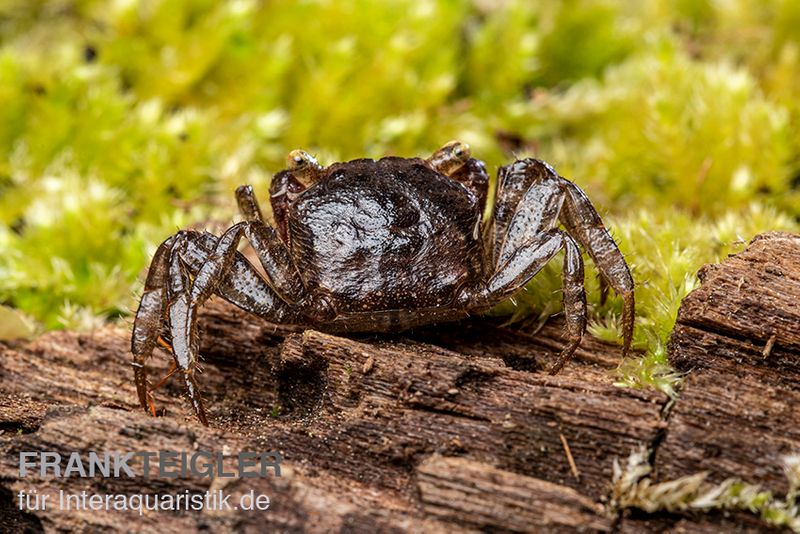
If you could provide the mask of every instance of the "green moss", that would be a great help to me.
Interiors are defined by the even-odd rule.
[[[724,62],[696,63],[668,41],[655,50],[637,56],[607,70],[602,80],[589,79],[576,83],[564,92],[540,91],[535,99],[512,108],[513,119],[526,136],[539,139],[541,156],[550,161],[565,175],[571,177],[595,193],[594,198],[614,205],[617,210],[647,207],[656,211],[677,206],[696,214],[715,214],[743,207],[759,196],[800,215],[797,191],[791,191],[789,161],[794,151],[787,109],[766,98],[753,76]]]
[[[800,11],[793,1],[653,3],[567,0],[546,3],[461,1],[274,2],[189,0],[105,1],[95,0],[11,0],[0,4],[0,255],[0,302],[31,316],[46,328],[86,328],[130,312],[141,286],[141,274],[158,243],[178,228],[210,219],[225,224],[234,216],[233,188],[249,182],[264,199],[271,173],[282,167],[286,152],[300,146],[318,154],[322,163],[364,156],[426,154],[453,137],[467,141],[492,170],[518,156],[530,154],[546,159],[588,191],[633,267],[637,288],[638,313],[635,344],[646,356],[624,362],[617,373],[620,385],[652,386],[671,394],[678,379],[666,363],[665,348],[681,298],[697,283],[694,274],[703,263],[718,261],[761,230],[797,229],[800,201],[796,176],[800,175],[800,101],[794,96],[800,79]],[[517,318],[531,314],[543,318],[560,310],[560,268],[556,261],[530,283],[526,293],[495,311]],[[620,304],[615,298],[600,307],[596,278],[587,276],[592,314],[590,332],[607,340],[618,340]]]
[[[758,486],[738,479],[730,478],[718,484],[706,483],[708,472],[702,472],[663,482],[654,483],[649,476],[653,469],[648,462],[648,451],[643,447],[631,453],[623,467],[616,459],[613,470],[612,493],[608,508],[609,516],[616,517],[624,509],[631,508],[653,513],[662,511],[673,512],[723,510],[738,510],[758,515],[764,522],[777,527],[784,527],[800,533],[800,509],[795,501],[800,487],[800,456],[787,456],[783,458],[783,465],[789,484],[789,489],[784,499],[780,499]]]

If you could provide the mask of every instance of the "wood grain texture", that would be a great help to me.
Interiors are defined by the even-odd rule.
[[[662,480],[706,470],[710,473],[709,480],[718,482],[732,476],[760,485],[778,494],[784,494],[789,487],[782,469],[782,456],[800,453],[800,236],[782,233],[772,233],[758,236],[744,252],[730,257],[719,265],[705,267],[701,272],[702,285],[683,300],[670,348],[670,360],[678,370],[689,372],[684,389],[670,416],[668,432],[658,451],[656,470]],[[771,347],[765,355],[768,341]]]
[[[730,257],[720,264],[704,266],[698,274],[702,284],[683,301],[679,313],[678,324],[692,326],[738,339],[745,339],[763,347],[774,335],[776,345],[796,352],[800,351],[800,270],[800,236],[782,232],[772,232],[757,236],[743,252]],[[679,351],[674,351],[676,363],[683,361]]]
[[[275,529],[288,532],[373,531],[451,532],[490,528],[501,530],[578,525],[606,531],[611,523],[597,503],[608,490],[613,458],[654,439],[663,426],[659,413],[666,400],[661,394],[616,388],[610,371],[618,359],[618,348],[588,339],[577,360],[555,378],[541,371],[562,347],[558,322],[534,337],[474,321],[396,336],[364,336],[352,339],[270,325],[216,301],[202,315],[204,370],[201,381],[213,426],[205,429],[195,421],[176,381],[170,381],[155,394],[162,417],[150,418],[135,403],[126,329],[110,327],[88,334],[52,332],[32,342],[5,343],[0,350],[0,370],[3,378],[0,405],[0,481],[5,489],[3,507],[22,489],[35,487],[41,493],[88,490],[103,493],[206,491],[219,483],[201,479],[114,479],[18,480],[17,459],[21,450],[87,451],[92,450],[281,450],[288,473],[282,478],[236,480],[225,487],[234,493],[253,489],[270,495],[274,506],[262,513],[239,511],[149,515],[39,512],[32,516],[9,513],[7,526],[31,521],[48,529],[121,528],[141,520],[144,529],[164,531]],[[475,509],[439,515],[420,499],[422,487],[430,497],[437,491],[422,479],[432,476],[430,458],[454,458],[469,465],[453,482],[461,487],[478,486],[487,500],[484,519],[476,519]],[[494,479],[516,484],[516,493],[491,495]],[[154,379],[167,371],[167,358],[155,356],[149,364]],[[574,479],[560,436],[567,440],[581,477]],[[547,502],[559,495],[560,504],[537,511],[540,503]],[[510,511],[518,506],[531,512],[521,518]]]
[[[609,531],[613,525],[611,519],[603,516],[602,507],[574,490],[533,478],[488,467],[484,464],[461,458],[432,456],[421,463],[417,469],[417,480],[422,506],[427,514],[445,520],[468,524],[482,530],[498,529],[515,532],[528,532],[534,525],[550,532],[588,532]]]
[[[619,361],[619,348],[587,337],[569,365],[555,378],[543,372],[561,349],[563,321],[554,320],[534,336],[499,327],[489,319],[478,319],[396,335],[342,337],[269,324],[221,302],[211,302],[201,315],[203,372],[200,378],[212,427],[198,425],[177,381],[171,380],[155,393],[160,417],[149,417],[136,405],[126,327],[107,327],[91,333],[51,332],[36,340],[0,343],[0,530],[129,530],[136,524],[144,532],[240,531],[315,532],[471,532],[580,531],[763,532],[768,526],[749,514],[642,514],[631,510],[617,516],[605,509],[614,458],[623,458],[641,444],[655,448],[655,475],[661,481],[708,469],[712,481],[735,475],[778,492],[786,491],[780,456],[799,449],[798,313],[798,236],[771,234],[756,239],[746,252],[703,270],[703,284],[685,300],[670,346],[670,361],[688,375],[680,398],[667,413],[664,394],[615,387],[612,371]],[[253,479],[18,479],[19,451],[160,450],[281,451],[285,457],[283,476]],[[16,508],[16,492],[33,487],[41,493],[88,491],[104,494],[203,492],[220,488],[236,496],[251,490],[269,495],[273,504],[266,513],[237,510],[178,513],[63,513],[52,510],[23,513]],[[162,354],[148,362],[153,380],[168,372],[168,358]]]

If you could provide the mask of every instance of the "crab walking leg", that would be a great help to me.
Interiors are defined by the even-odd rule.
[[[239,210],[245,220],[252,221],[258,221],[263,222],[264,220],[259,204],[253,192],[252,186],[248,185],[242,185],[237,188],[235,194]]]
[[[213,250],[195,277],[191,293],[191,306],[200,305],[208,298],[222,279],[222,275],[228,271],[236,256],[238,243],[243,236],[248,240],[257,254],[267,276],[267,282],[283,301],[291,305],[303,299],[306,293],[302,279],[293,262],[288,248],[280,239],[274,229],[259,221],[244,221],[229,228],[218,240]]]
[[[552,230],[536,240],[517,249],[488,282],[488,295],[497,302],[516,292],[535,276],[560,250],[564,250],[563,274],[564,282],[563,297],[568,341],[550,371],[554,375],[567,363],[578,346],[586,329],[586,318],[587,314],[583,262],[579,247],[571,236],[561,230]]]
[[[197,365],[198,341],[196,322],[196,307],[190,306],[190,294],[192,283],[188,268],[181,258],[180,247],[173,247],[170,257],[168,295],[169,303],[167,308],[168,320],[172,340],[173,356],[178,367],[183,373],[186,391],[195,413],[203,425],[208,424],[198,386],[194,376]],[[179,244],[185,246],[185,241]]]
[[[600,296],[600,304],[603,305],[607,300],[608,295],[609,285],[604,276],[600,273],[598,277]]]
[[[498,177],[502,189],[498,198],[495,215],[494,260],[497,266],[503,264],[516,250],[530,242],[531,236],[540,236],[558,226],[558,218],[564,202],[565,194],[557,175],[549,166],[539,160],[522,160],[502,169]]]
[[[563,291],[563,302],[564,306],[568,339],[568,343],[560,354],[550,371],[551,375],[558,373],[571,358],[581,341],[586,328],[587,318],[587,312],[586,297],[584,285],[584,265],[580,250],[575,241],[568,234],[562,234],[564,238],[565,254],[563,269],[564,286]]]
[[[241,253],[236,252],[225,276],[219,280],[215,293],[242,309],[276,324],[296,324],[300,319],[297,313],[272,290],[269,285]],[[218,245],[220,238],[209,233],[183,232],[184,238],[191,243],[181,254],[181,258],[193,276],[197,275]]]
[[[623,300],[623,356],[627,356],[631,345],[635,316],[634,283],[629,269],[621,252],[583,191],[575,184],[561,177],[566,194],[564,206],[560,218],[561,222],[586,250],[601,273],[601,296],[606,282]]]
[[[145,364],[148,357],[152,354],[162,329],[164,315],[167,304],[165,289],[168,273],[169,255],[177,236],[171,236],[158,247],[151,263],[145,283],[144,290],[135,318],[132,336],[131,349],[133,356],[134,378],[140,403],[143,407],[147,408],[147,378]]]
[[[487,248],[491,250],[494,261],[499,264],[507,259],[509,253],[526,240],[531,232],[540,232],[548,230],[556,225],[563,200],[564,194],[556,172],[547,163],[534,159],[524,159],[500,168],[498,175],[494,211],[486,230]]]
[[[188,267],[181,257],[179,248],[174,247],[171,254],[168,293],[168,318],[172,339],[173,355],[179,367],[184,373],[185,385],[194,410],[201,422],[206,426],[207,422],[200,394],[194,375],[198,359],[198,337],[196,329],[197,310],[211,294],[218,292],[221,282],[228,277],[237,257],[237,246],[241,236],[246,236],[257,252],[268,277],[267,283],[290,308],[305,295],[305,290],[299,275],[290,260],[288,251],[272,229],[257,221],[246,221],[233,226],[220,237],[193,278],[190,276]]]
[[[205,233],[182,231],[166,240],[156,251],[145,286],[145,293],[134,323],[132,350],[134,357],[135,381],[140,402],[146,412],[150,403],[145,361],[152,352],[162,331],[166,313],[172,339],[176,337],[171,323],[179,319],[172,307],[177,295],[186,291],[186,275],[196,275],[207,261],[220,239],[215,236]],[[237,252],[229,268],[229,276],[224,277],[217,286],[215,293],[240,308],[275,323],[297,323],[299,318],[288,305],[281,300],[243,256]],[[179,358],[173,345],[172,351],[176,366],[184,370],[196,359],[183,348],[191,345],[179,342],[179,350],[183,350]],[[193,326],[176,322],[176,329],[182,332],[189,332]],[[192,388],[196,392],[197,388],[195,383]],[[179,366],[182,360],[186,366]]]

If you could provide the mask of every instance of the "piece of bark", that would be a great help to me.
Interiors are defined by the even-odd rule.
[[[662,427],[659,414],[664,398],[658,394],[614,388],[606,371],[590,366],[574,366],[572,372],[556,376],[508,369],[499,358],[469,357],[430,345],[398,340],[382,347],[307,330],[302,336],[287,338],[283,351],[304,355],[307,369],[325,369],[320,376],[307,375],[302,383],[321,381],[324,398],[306,403],[338,421],[334,430],[311,419],[308,428],[324,445],[324,451],[300,434],[286,436],[287,450],[312,451],[317,462],[326,457],[348,457],[350,451],[364,451],[355,461],[360,462],[361,475],[377,485],[407,492],[413,465],[432,453],[466,456],[509,471],[577,488],[596,500],[607,492],[612,460],[619,451],[628,451],[653,438]],[[574,478],[560,436],[564,435],[581,475],[580,481]],[[374,362],[367,374],[361,371],[370,356]]]
[[[709,471],[709,482],[719,482],[730,477],[759,484],[779,495],[785,494],[788,489],[788,481],[783,471],[782,457],[800,453],[800,376],[744,363],[748,354],[758,357],[759,347],[739,340],[725,338],[686,326],[674,340],[673,348],[685,355],[712,353],[717,359],[714,368],[690,373],[686,380],[684,389],[669,418],[669,431],[658,451],[656,469],[660,478],[669,479],[705,470]],[[735,354],[742,355],[739,364],[722,356]]]
[[[583,532],[610,531],[612,520],[604,516],[602,507],[572,489],[506,471],[488,467],[484,464],[461,458],[433,456],[423,461],[417,468],[417,481],[421,503],[426,513],[443,520],[472,526],[483,531],[494,529],[517,532],[529,532],[534,525],[550,532]]]
[[[398,336],[362,336],[351,339],[272,325],[217,301],[202,313],[204,370],[200,379],[212,426],[204,429],[191,413],[178,380],[170,380],[154,394],[161,417],[152,419],[136,403],[126,328],[108,327],[86,335],[55,331],[29,343],[17,342],[0,344],[0,452],[0,485],[5,489],[3,507],[25,488],[108,493],[206,491],[209,480],[67,479],[63,481],[18,479],[17,454],[22,450],[86,451],[90,450],[281,450],[288,477],[239,480],[225,486],[236,493],[251,489],[269,494],[274,505],[265,513],[237,511],[147,515],[144,521],[134,514],[106,513],[63,514],[54,510],[12,514],[3,526],[31,523],[53,530],[83,527],[123,529],[142,520],[144,531],[214,530],[351,531],[454,532],[477,528],[467,518],[443,520],[420,505],[416,468],[435,455],[461,457],[489,473],[500,472],[569,495],[583,494],[572,511],[564,503],[560,522],[579,524],[586,519],[586,502],[597,502],[607,492],[613,458],[654,439],[663,426],[658,415],[666,399],[661,394],[616,388],[610,370],[618,360],[619,348],[587,339],[577,359],[555,378],[542,371],[562,348],[560,323],[533,337],[519,334],[478,321],[432,328]],[[147,362],[153,381],[168,371],[168,357],[162,353]],[[568,443],[581,480],[575,480],[560,436]],[[500,516],[493,518],[495,529],[505,529]]]
[[[378,529],[408,522],[409,517],[429,532],[444,532],[445,526],[420,516],[408,503],[389,494],[379,494],[350,480],[310,478],[286,463],[281,467],[281,477],[216,479],[194,477],[178,478],[91,478],[41,479],[35,474],[22,479],[15,477],[19,451],[52,450],[64,455],[72,451],[139,451],[144,450],[191,451],[200,450],[235,454],[239,451],[259,450],[251,439],[180,422],[169,418],[144,418],[122,410],[103,407],[64,407],[51,409],[36,432],[18,436],[4,443],[3,459],[0,465],[5,487],[11,492],[15,505],[17,492],[35,487],[40,495],[50,495],[51,502],[58,500],[58,490],[76,494],[83,490],[103,494],[176,494],[223,490],[232,496],[230,502],[235,504],[243,493],[251,491],[270,496],[271,507],[262,513],[239,510],[207,510],[200,513],[148,513],[142,516],[135,511],[116,511],[72,510],[68,514],[55,508],[34,513],[46,530],[101,529],[127,530],[129,525],[136,525],[138,530],[156,532],[182,532],[209,529],[216,531],[262,531],[264,526],[286,532],[327,532],[344,528],[345,524],[372,524]],[[235,459],[231,457],[226,463],[228,472],[233,470]],[[141,463],[132,462],[138,476]]]
[[[677,323],[681,325],[691,326],[737,339],[744,339],[764,348],[772,337],[774,345],[791,350],[796,354],[800,351],[800,260],[800,236],[782,232],[773,232],[758,235],[743,252],[731,256],[722,263],[704,266],[698,274],[702,283],[682,302]],[[675,364],[683,368],[694,363],[700,364],[706,362],[686,360],[680,355],[680,351],[675,351]],[[796,357],[792,369],[795,373],[799,370]]]
[[[658,449],[655,468],[660,479],[665,480],[709,470],[709,482],[719,482],[730,476],[761,485],[779,495],[785,494],[789,485],[781,467],[784,455],[800,453],[800,286],[800,236],[782,233],[759,235],[744,252],[728,258],[721,265],[707,266],[701,271],[702,284],[683,301],[670,345],[670,360],[676,368],[689,373],[679,399],[671,413],[666,438]]]

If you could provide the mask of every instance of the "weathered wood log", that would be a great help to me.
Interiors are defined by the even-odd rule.
[[[542,371],[562,347],[562,323],[555,321],[533,336],[496,326],[487,318],[434,327],[403,335],[342,337],[267,324],[221,302],[212,302],[202,313],[204,372],[200,378],[212,425],[208,429],[198,424],[185,401],[179,380],[168,381],[155,395],[160,417],[150,417],[136,404],[126,327],[109,327],[87,334],[52,332],[30,342],[0,343],[0,531],[20,528],[56,530],[112,528],[167,532],[204,530],[225,531],[347,532],[572,531],[634,531],[659,525],[677,531],[764,528],[758,518],[742,515],[661,515],[651,523],[638,514],[618,516],[602,507],[610,488],[612,462],[642,444],[656,448],[656,473],[662,480],[709,469],[717,480],[733,473],[779,491],[784,488],[776,458],[797,445],[797,350],[791,325],[797,306],[780,285],[797,281],[796,237],[779,235],[756,240],[749,251],[707,271],[703,285],[685,304],[670,348],[674,364],[689,373],[682,395],[665,421],[666,397],[658,393],[616,388],[611,370],[618,363],[619,349],[586,337],[574,361],[554,378]],[[18,453],[34,451],[224,451],[230,463],[237,452],[280,450],[285,457],[281,477],[252,478],[18,478]],[[271,497],[269,511],[209,510],[173,513],[21,511],[17,506],[17,492],[35,488],[42,494],[88,491],[100,494],[194,494],[223,489],[235,499],[251,490]],[[725,327],[723,306],[737,302],[730,285],[719,295],[708,284],[729,282],[724,273],[729,263],[751,270],[760,254],[772,255],[774,239],[779,252],[768,261],[783,273],[746,277],[742,287],[754,292],[771,290],[768,309],[748,316],[746,335],[734,322]],[[154,379],[168,372],[168,358],[161,355],[148,363]],[[746,439],[757,441],[765,459],[739,446]],[[776,415],[795,423],[792,429],[773,427]],[[779,322],[777,329],[756,324],[758,319]]]
[[[590,499],[569,488],[494,468],[462,458],[432,456],[421,463],[417,469],[417,479],[422,506],[426,513],[444,520],[467,524],[481,529],[502,528],[509,531],[522,532],[530,531],[534,525],[550,532],[561,531],[569,532],[608,531],[612,525],[611,519],[603,516],[603,509]]]
[[[757,236],[743,252],[730,257],[721,264],[705,266],[698,274],[702,284],[682,303],[678,324],[691,326],[737,339],[745,339],[765,347],[770,342],[798,354],[800,348],[800,239],[797,235],[780,232],[773,232]],[[780,369],[788,365],[787,370],[800,371],[800,364],[796,358],[785,361],[777,361],[769,366]],[[678,350],[673,357],[678,361],[683,359]]]
[[[399,491],[409,491],[414,466],[432,453],[463,456],[485,464],[579,489],[597,500],[607,492],[612,456],[654,438],[661,427],[660,410],[664,400],[661,395],[615,388],[607,372],[592,366],[574,366],[571,373],[555,376],[510,369],[497,357],[470,357],[431,345],[397,339],[389,345],[369,344],[309,331],[286,339],[282,356],[293,368],[320,369],[323,375],[294,381],[304,384],[316,380],[325,385],[314,390],[325,391],[324,399],[306,401],[306,406],[316,406],[320,411],[305,424],[315,438],[309,441],[304,434],[287,433],[281,440],[287,451],[303,451],[303,456],[318,462],[324,457],[349,458],[352,450],[363,452],[352,460],[360,464],[361,476],[369,479],[371,484]],[[573,476],[561,437],[568,443],[580,477]],[[346,477],[348,468],[332,463],[331,471]],[[303,397],[296,390],[289,398]],[[321,436],[324,447],[318,445]]]
[[[781,461],[783,456],[800,453],[800,236],[782,233],[770,233],[757,237],[745,251],[729,258],[720,265],[707,266],[699,273],[703,284],[683,301],[670,347],[670,359],[677,369],[688,372],[685,387],[669,418],[669,430],[658,451],[656,469],[661,480],[701,471],[709,471],[711,482],[733,477],[760,484],[778,494],[785,494],[788,488]]]
[[[549,326],[536,337],[498,328],[483,320],[422,331],[411,336],[344,338],[309,331],[298,333],[257,320],[218,302],[203,317],[205,363],[202,384],[212,421],[210,430],[199,426],[184,401],[178,381],[170,382],[155,395],[165,417],[149,418],[135,403],[125,329],[107,328],[91,334],[50,333],[31,343],[6,344],[2,352],[3,395],[0,404],[3,455],[0,477],[12,496],[29,487],[45,491],[89,489],[103,493],[205,491],[211,487],[205,480],[122,480],[116,479],[18,480],[16,455],[23,450],[85,451],[90,450],[282,450],[292,479],[240,480],[229,487],[268,492],[274,505],[267,513],[244,512],[149,515],[144,526],[176,531],[200,526],[265,525],[291,530],[326,531],[332,527],[362,531],[367,526],[429,531],[482,528],[525,530],[517,515],[497,512],[497,506],[518,506],[522,517],[551,526],[585,525],[592,530],[611,524],[595,503],[607,492],[613,458],[653,439],[663,426],[659,413],[666,399],[661,394],[616,388],[609,370],[618,357],[618,348],[587,339],[576,362],[555,378],[539,370],[561,350],[560,325]],[[429,459],[441,455],[461,458],[487,480],[496,476],[519,483],[530,494],[528,504],[488,500],[486,516],[479,521],[467,511],[442,517],[421,503],[421,473],[431,474]],[[69,528],[82,524],[118,527],[140,519],[121,513],[64,514],[53,510],[34,512],[45,527]],[[555,494],[564,497],[557,513],[539,508]],[[152,359],[153,376],[167,372],[167,358]]]

